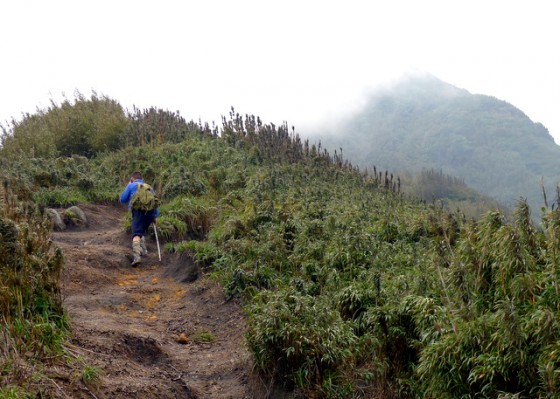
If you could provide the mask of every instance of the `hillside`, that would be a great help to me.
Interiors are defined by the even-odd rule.
[[[374,93],[362,110],[346,118],[338,124],[318,132],[312,137],[321,139],[324,146],[329,149],[343,148],[345,157],[358,165],[398,171],[419,172],[425,169],[434,169],[464,180],[466,184],[482,193],[511,206],[521,197],[526,198],[537,217],[544,202],[541,186],[543,180],[549,197],[555,195],[556,185],[560,180],[560,147],[556,145],[544,126],[533,122],[521,111],[512,105],[498,99],[483,95],[475,95],[429,76],[410,77],[391,88]]]
[[[285,125],[265,124],[257,117],[231,112],[219,128],[187,121],[177,114],[154,108],[125,113],[115,100],[85,97],[29,116],[6,132],[0,152],[0,299],[0,398],[59,397],[63,386],[86,397],[118,396],[147,397],[159,390],[169,397],[211,397],[316,398],[494,398],[557,397],[560,391],[560,295],[558,266],[560,258],[560,210],[547,208],[540,230],[534,226],[527,203],[520,201],[509,223],[499,210],[488,213],[478,221],[402,194],[402,181],[392,173],[372,174],[353,166],[340,155],[303,140]],[[152,240],[146,264],[134,270],[125,259],[131,217],[114,203],[133,170],[141,170],[161,198],[158,232],[163,251],[163,263],[156,262]],[[73,227],[76,214],[67,208],[77,204],[91,217],[91,224]],[[423,185],[449,180],[440,172],[424,174]],[[65,210],[60,232],[54,230],[53,210]],[[456,193],[464,189],[462,181],[450,179]],[[175,341],[183,331],[190,341]]]

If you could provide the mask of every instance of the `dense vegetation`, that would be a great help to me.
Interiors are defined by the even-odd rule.
[[[434,169],[461,179],[470,187],[509,206],[514,205],[520,196],[526,199],[534,212],[535,220],[539,221],[543,204],[542,183],[548,193],[554,193],[559,180],[560,160],[560,148],[542,124],[533,122],[521,111],[508,103],[489,96],[472,94],[429,76],[417,76],[401,82],[390,89],[373,93],[364,108],[334,125],[317,131],[312,137],[320,138],[326,149],[344,147],[345,156],[355,164],[364,167],[371,167],[371,163],[397,172],[402,175],[404,171],[416,174],[424,170]]]
[[[556,397],[560,391],[560,305],[558,284],[560,260],[560,211],[547,209],[542,230],[534,227],[527,203],[521,200],[510,224],[498,210],[477,221],[401,194],[400,179],[385,172],[363,173],[341,157],[300,139],[287,125],[263,124],[258,118],[230,113],[219,128],[187,122],[177,114],[155,109],[125,113],[114,100],[93,96],[31,115],[6,130],[0,152],[0,164],[4,180],[19,182],[10,189],[22,200],[12,206],[4,197],[2,227],[21,223],[7,208],[40,209],[46,206],[65,206],[89,201],[114,203],[131,170],[143,170],[147,181],[153,182],[163,201],[159,224],[168,252],[188,252],[208,274],[220,280],[228,297],[242,297],[249,317],[248,344],[260,374],[294,391],[294,396],[334,398],[369,397],[394,398],[499,398]],[[36,282],[38,287],[28,294],[31,305],[23,315],[16,305],[4,299],[2,340],[18,341],[16,319],[43,326],[47,317],[56,336],[64,336],[65,324],[54,280],[60,268],[58,252],[47,246],[31,247],[23,227],[0,230],[1,251],[29,251],[28,279]],[[57,118],[103,124],[89,110],[99,106],[117,122],[99,138],[86,128],[78,153],[66,151],[75,145],[59,138]],[[13,353],[0,352],[0,381],[20,390],[36,390],[18,378],[10,361],[29,349],[12,345]],[[12,298],[23,283],[3,277],[17,266],[0,258],[1,298]],[[38,334],[28,339],[28,346],[43,342]],[[48,349],[36,352],[37,361],[48,358]],[[27,213],[43,224],[39,210]],[[43,348],[60,348],[60,343],[48,341]],[[36,239],[48,242],[44,228]],[[32,263],[37,256],[47,263]],[[436,172],[433,178],[446,179]]]
[[[13,192],[19,190],[17,184],[3,175],[0,191],[0,390],[0,397],[19,398],[31,381],[44,387],[47,391],[55,387],[43,372],[39,360],[53,358],[62,353],[62,344],[67,332],[67,322],[62,307],[59,286],[59,279],[63,264],[62,251],[52,247],[49,237],[51,229],[50,220],[42,215],[38,208],[31,202],[22,201],[25,197],[18,199]]]

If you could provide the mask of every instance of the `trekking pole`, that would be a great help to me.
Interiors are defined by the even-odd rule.
[[[159,260],[161,263],[161,257],[160,246],[157,231],[156,225],[154,223],[153,226],[157,245]]]

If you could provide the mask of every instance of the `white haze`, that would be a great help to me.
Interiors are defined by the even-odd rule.
[[[396,79],[404,72],[423,71],[473,93],[490,95],[512,103],[535,121],[543,123],[559,143],[560,137],[560,55],[559,51],[560,26],[552,1],[483,1],[455,2],[440,0],[355,1],[323,1],[287,0],[280,2],[245,0],[170,1],[121,0],[117,1],[24,0],[1,2],[0,42],[2,53],[0,76],[0,122],[49,105],[50,99],[72,98],[76,89],[87,96],[94,90],[117,100],[127,108],[155,106],[179,112],[188,119],[219,122],[233,105],[239,112],[260,115],[264,121],[294,125],[301,134],[327,119],[355,110],[373,88]]]

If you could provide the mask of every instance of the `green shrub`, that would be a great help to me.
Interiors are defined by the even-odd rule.
[[[340,372],[352,364],[352,350],[357,341],[350,324],[342,319],[339,313],[333,309],[329,298],[304,296],[288,290],[280,293],[263,292],[249,309],[251,322],[247,337],[249,346],[260,368],[282,379],[288,378],[298,385],[299,389],[312,391],[316,390],[321,391],[324,385],[333,386],[332,381],[337,379]]]
[[[95,92],[89,99],[78,93],[73,103],[66,100],[59,105],[53,102],[49,108],[39,111],[33,115],[27,115],[19,122],[14,121],[9,131],[4,134],[1,153],[14,159],[20,156],[31,157],[44,157],[81,155],[91,157],[106,151],[112,151],[121,147],[124,142],[124,134],[129,122],[120,104],[105,96],[98,96]]]
[[[4,186],[0,201],[0,338],[4,345],[0,351],[0,385],[4,387],[0,392],[7,397],[27,397],[26,387],[28,383],[28,367],[20,362],[24,354],[33,353],[33,361],[38,362],[48,358],[55,358],[61,354],[63,342],[67,337],[69,326],[63,310],[59,286],[59,280],[63,265],[62,250],[53,247],[50,237],[50,220],[33,208],[29,208],[12,196],[8,186]]]

